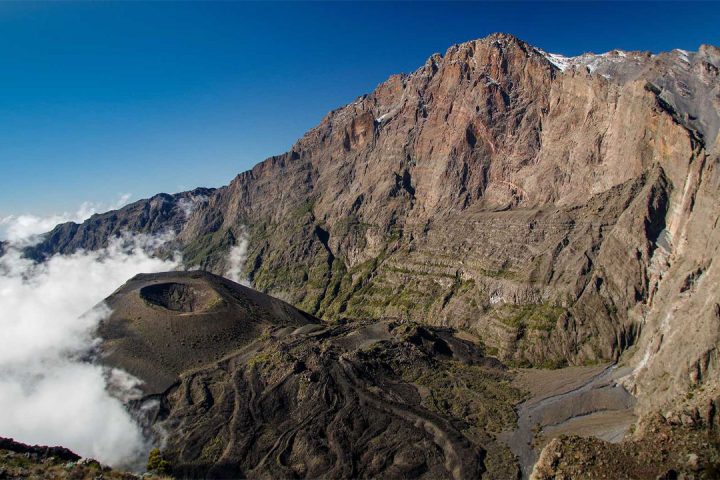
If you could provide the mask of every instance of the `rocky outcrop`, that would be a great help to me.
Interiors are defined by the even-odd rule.
[[[84,459],[67,448],[56,446],[47,446],[29,445],[17,442],[12,439],[0,437],[0,478],[11,479],[43,480],[48,479],[61,479],[70,478],[80,480],[90,480],[100,478],[110,480],[137,480],[141,478],[148,480],[159,480],[164,477],[148,473],[141,476],[132,473],[115,470],[103,465],[92,459]]]
[[[637,370],[625,383],[655,408],[716,373],[717,306],[718,190],[719,50],[706,44],[696,52],[673,51],[660,54],[621,51],[565,59],[545,53],[509,35],[498,34],[452,47],[443,55],[434,55],[416,72],[391,77],[370,93],[331,113],[284,154],[265,160],[218,190],[201,193],[208,196],[185,217],[175,197],[159,197],[93,218],[81,225],[58,226],[33,252],[38,255],[100,246],[122,229],[153,232],[172,229],[187,265],[224,273],[228,249],[246,238],[250,244],[244,271],[255,287],[327,320],[391,317],[460,328],[476,335],[488,351],[518,365],[553,366],[619,359],[624,353]],[[671,375],[664,377],[662,367],[672,357]]]
[[[561,437],[553,439],[544,449],[530,478],[534,480],[585,478],[628,479],[678,479],[702,479],[717,478],[720,473],[720,441],[716,430],[701,428],[694,424],[669,421],[658,415],[647,418],[640,423],[637,432],[630,438],[621,443],[612,444],[593,438]]]
[[[54,446],[54,447],[47,446],[29,445],[17,442],[12,439],[0,437],[0,450],[5,450],[20,454],[27,454],[28,456],[35,456],[40,459],[50,458],[53,457],[59,460],[70,461],[76,461],[81,459],[81,457],[70,450],[63,447]]]

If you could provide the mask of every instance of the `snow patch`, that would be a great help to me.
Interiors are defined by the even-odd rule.
[[[573,62],[573,58],[557,54],[549,53],[542,52],[543,56],[551,63],[564,72],[567,69],[572,66]]]
[[[615,50],[600,54],[586,53],[578,56],[570,57],[558,54],[546,52],[540,49],[535,50],[561,71],[565,72],[569,69],[585,68],[591,74],[600,68],[615,63],[627,62],[630,58],[626,52],[619,50]],[[602,75],[606,78],[612,78],[608,73]]]
[[[691,53],[688,51],[680,49],[676,49],[673,51],[678,53],[678,57],[683,61],[687,63],[690,63],[690,59],[689,57]]]
[[[375,117],[375,122],[377,123],[381,123],[391,114],[388,112],[376,118]]]
[[[495,294],[492,294],[489,300],[491,305],[495,305],[500,303],[504,303],[504,299],[502,295],[498,293],[493,293]]]

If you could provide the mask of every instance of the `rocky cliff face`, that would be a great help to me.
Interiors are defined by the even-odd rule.
[[[153,198],[78,224],[59,225],[33,252],[37,256],[99,246],[123,229],[153,232],[172,230],[187,265],[224,273],[229,248],[247,238],[249,246],[244,272],[256,287],[326,320],[400,318],[472,332],[488,351],[514,364],[551,366],[627,358],[637,368],[625,383],[654,408],[716,375],[719,320],[717,264],[720,177],[717,133],[720,122],[720,50],[708,45],[693,53],[676,50],[658,55],[621,51],[570,58],[545,53],[509,35],[498,34],[449,48],[445,55],[434,55],[413,74],[392,76],[372,92],[331,113],[284,154],[267,159],[218,190],[204,190],[192,209],[181,209],[178,202],[199,192]],[[671,358],[671,375],[663,374]]]

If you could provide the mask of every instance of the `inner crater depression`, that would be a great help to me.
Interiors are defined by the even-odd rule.
[[[208,288],[197,287],[182,283],[169,282],[150,285],[145,287],[141,288],[139,294],[142,299],[152,305],[164,308],[172,311],[186,313],[206,311],[218,306],[222,303],[222,299],[212,290]]]

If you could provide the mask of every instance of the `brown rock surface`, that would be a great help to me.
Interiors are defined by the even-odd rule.
[[[587,478],[592,479],[675,479],[682,478],[690,480],[713,479],[720,475],[720,441],[716,430],[703,429],[693,425],[673,424],[660,416],[652,416],[645,419],[633,437],[619,444],[611,444],[594,438],[558,437],[551,441],[544,449],[530,478],[536,480]]]

